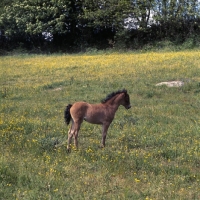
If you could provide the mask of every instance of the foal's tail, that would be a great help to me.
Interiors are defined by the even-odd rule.
[[[65,121],[68,126],[69,124],[71,119],[70,108],[73,106],[70,104],[69,103],[66,107],[64,114]]]

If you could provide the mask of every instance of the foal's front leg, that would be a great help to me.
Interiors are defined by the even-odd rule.
[[[105,147],[105,143],[107,132],[108,129],[110,124],[103,124],[102,127],[102,142],[101,147]]]

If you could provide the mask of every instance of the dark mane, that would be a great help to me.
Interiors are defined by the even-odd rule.
[[[107,95],[107,97],[101,101],[101,103],[105,103],[116,95],[122,93],[127,93],[127,90],[125,89],[121,90],[119,90],[115,92],[113,92]]]

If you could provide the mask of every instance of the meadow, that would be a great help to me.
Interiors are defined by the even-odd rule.
[[[88,55],[84,54],[70,55],[20,55],[0,57],[0,146],[1,150],[0,159],[0,199],[33,200],[42,199],[46,200],[61,199],[115,199],[148,200],[175,199],[196,200],[200,199],[200,50],[178,52],[119,53]],[[125,88],[127,89],[130,96],[132,108],[127,110],[120,106],[113,122],[109,128],[105,148],[99,148],[101,140],[101,127],[84,122],[81,127],[79,138],[79,149],[72,148],[71,154],[66,151],[67,134],[69,127],[64,122],[64,109],[67,104],[77,101],[86,101],[92,103],[98,103],[110,93]],[[172,80],[182,80],[185,84],[181,88],[155,87],[156,83]]]

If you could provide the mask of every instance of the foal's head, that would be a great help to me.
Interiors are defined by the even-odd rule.
[[[116,92],[114,92],[110,94],[104,99],[101,101],[103,104],[108,102],[114,98],[115,99],[117,97],[119,97],[119,104],[122,105],[127,109],[131,108],[129,94],[128,95],[127,90],[123,89],[124,90],[120,90]]]
[[[122,98],[121,105],[123,105],[126,109],[130,109],[131,107],[130,102],[130,98],[128,92],[127,94],[127,90],[124,89],[122,92]]]

